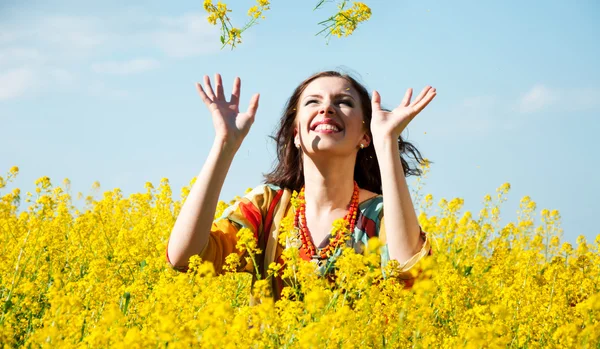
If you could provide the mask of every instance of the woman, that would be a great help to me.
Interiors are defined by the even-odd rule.
[[[215,74],[215,91],[208,76],[204,76],[204,88],[197,83],[198,93],[212,114],[216,137],[209,155],[174,225],[167,248],[167,260],[177,269],[186,270],[189,258],[195,254],[213,263],[218,274],[222,272],[226,256],[233,253],[243,254],[236,249],[236,233],[244,226],[253,232],[262,253],[257,264],[265,276],[270,262],[280,262],[283,249],[277,238],[282,218],[294,217],[301,258],[317,263],[316,268],[323,272],[325,267],[334,265],[344,243],[361,253],[369,237],[378,236],[384,244],[381,255],[383,267],[391,258],[397,260],[402,267],[401,276],[409,288],[412,283],[410,269],[424,256],[430,254],[430,243],[419,225],[404,176],[421,173],[418,169],[411,169],[401,156],[402,152],[410,151],[418,160],[423,161],[416,149],[399,138],[408,123],[436,96],[436,90],[428,85],[412,103],[412,89],[408,89],[400,106],[389,112],[381,108],[379,95],[375,90],[371,98],[365,88],[350,76],[330,71],[311,76],[298,86],[287,103],[275,140],[278,147],[278,162],[273,171],[265,176],[265,184],[257,187],[224,211],[220,218],[213,220],[221,189],[234,156],[253,123],[258,106],[259,94],[252,96],[247,112],[239,112],[241,79],[235,78],[231,100],[226,102],[221,76]],[[276,300],[285,284],[280,278],[274,278],[271,287]],[[349,231],[350,237],[345,240],[339,224],[332,230],[332,222],[344,217],[344,224]],[[292,191],[301,192],[298,210],[291,204]],[[241,259],[238,271],[253,272],[253,267]],[[387,214],[384,220],[383,209],[384,201]]]

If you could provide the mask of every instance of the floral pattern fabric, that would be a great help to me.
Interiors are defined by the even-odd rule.
[[[283,263],[282,252],[287,246],[281,245],[278,240],[279,225],[284,217],[294,217],[294,210],[290,200],[292,191],[269,184],[264,184],[255,188],[223,211],[222,215],[213,222],[208,243],[199,256],[204,260],[212,262],[218,275],[222,273],[226,257],[231,253],[237,253],[241,256],[238,271],[247,272],[254,274],[254,266],[246,262],[243,254],[236,249],[237,238],[236,234],[242,228],[248,228],[253,232],[259,248],[263,253],[259,255],[257,262],[264,277],[271,262]],[[389,255],[386,241],[383,196],[379,195],[359,203],[356,225],[351,238],[346,242],[346,246],[352,247],[358,253],[362,253],[367,245],[368,239],[372,237],[379,237],[383,244],[381,251],[381,264],[383,268],[389,261]],[[404,281],[406,288],[410,288],[414,281],[414,275],[410,270],[425,256],[431,254],[431,245],[426,233],[421,230],[421,236],[423,243],[421,250],[407,261],[401,265],[402,271],[398,277]],[[335,261],[342,251],[339,247],[332,256],[325,260],[314,260],[317,271],[322,275],[328,274],[335,266]],[[274,297],[278,299],[284,286],[282,278],[274,278],[271,285]],[[319,244],[319,248],[326,246],[328,238]],[[311,257],[301,253],[302,258],[310,261]]]

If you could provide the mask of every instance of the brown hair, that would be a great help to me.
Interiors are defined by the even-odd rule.
[[[264,183],[271,183],[283,188],[299,191],[304,184],[302,157],[301,151],[294,146],[294,123],[296,116],[296,107],[301,94],[311,82],[321,77],[338,77],[347,80],[356,90],[360,97],[365,125],[370,139],[373,139],[370,128],[372,110],[371,103],[371,98],[366,88],[350,75],[334,71],[325,71],[316,74],[306,79],[296,88],[286,104],[278,127],[274,136],[270,136],[277,144],[277,159],[273,171],[264,175]],[[382,194],[380,170],[377,157],[373,145],[358,151],[354,172],[354,178],[360,187],[378,194]],[[425,160],[421,156],[420,152],[411,143],[403,141],[401,135],[398,140],[401,161],[405,177],[412,175],[420,176],[423,172],[417,168],[411,168],[402,155],[410,153],[419,164],[425,164]]]

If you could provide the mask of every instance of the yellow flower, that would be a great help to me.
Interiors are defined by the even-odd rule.
[[[210,13],[208,17],[207,18],[208,22],[213,25],[216,25],[218,18],[219,20],[218,14],[214,13]]]
[[[258,249],[257,246],[257,242],[255,238],[254,234],[249,228],[243,228],[238,231],[237,235],[238,241],[236,245],[237,249],[242,252],[247,251],[251,253],[257,253]]]
[[[226,257],[225,262],[223,269],[230,272],[235,272],[240,264],[240,257],[238,254],[232,253]]]
[[[338,4],[338,12],[328,19],[320,23],[326,27],[320,32],[318,34],[325,33],[326,37],[335,36],[339,37],[351,35],[359,23],[368,20],[371,15],[371,9],[365,4],[361,2],[354,2],[351,8],[345,8],[348,1],[344,0]],[[324,1],[321,1],[317,6],[318,9],[324,2]]]
[[[511,187],[510,183],[504,183],[502,186],[497,189],[497,192],[505,194],[506,192],[507,194]]]
[[[240,30],[241,29],[235,28],[231,28],[229,32],[229,38],[227,42],[229,43],[233,43],[233,42],[237,43],[241,43]]]
[[[380,253],[380,249],[386,245],[377,237],[373,237],[368,240],[367,248],[365,252],[369,253],[378,254]]]
[[[19,172],[19,168],[16,166],[14,166],[10,168],[9,172],[7,177],[9,181],[13,179],[17,176]]]
[[[347,36],[353,33],[359,23],[368,20],[371,15],[371,10],[368,6],[361,2],[354,2],[352,7],[345,9],[342,7],[345,2],[340,5],[338,13],[333,18],[334,22],[334,26],[331,32],[332,35],[336,35],[338,37]]]
[[[266,0],[257,0],[257,5],[251,7],[248,11],[248,16],[252,18],[253,20],[257,20],[259,18],[263,19],[265,18],[263,14],[264,12],[265,11],[270,9],[270,2]]]
[[[0,255],[1,309],[0,343],[7,347],[164,347],[166,343],[175,347],[346,347],[358,342],[367,347],[433,347],[438,348],[491,347],[593,347],[600,337],[600,298],[596,278],[600,273],[599,234],[591,244],[583,235],[576,237],[576,247],[561,241],[560,217],[557,210],[541,210],[546,222],[536,223],[528,196],[522,200],[518,220],[499,229],[484,217],[474,221],[470,211],[458,218],[463,201],[459,198],[442,201],[439,215],[419,214],[417,218],[433,244],[433,254],[418,261],[408,269],[393,259],[382,267],[389,254],[379,236],[368,240],[364,255],[355,253],[354,248],[342,248],[330,274],[323,278],[315,264],[300,258],[300,250],[290,241],[298,237],[291,213],[279,225],[281,260],[265,260],[251,229],[238,230],[239,253],[189,258],[189,272],[176,271],[164,260],[168,240],[185,196],[174,201],[168,179],[161,179],[158,189],[148,185],[144,192],[125,197],[118,188],[90,197],[84,209],[75,208],[66,187],[52,187],[48,176],[35,181],[35,191],[14,188],[0,196],[0,239],[9,243]],[[256,274],[226,272],[217,276],[209,258],[224,258],[226,271],[238,271],[244,261],[257,267]],[[483,213],[499,219],[500,207],[484,204]],[[275,301],[270,291],[276,283],[284,286],[280,300]],[[33,200],[26,209],[18,209],[20,193]],[[346,229],[344,222],[336,219],[335,229]]]
[[[425,197],[426,202],[429,203],[433,201],[433,195],[431,194],[427,194]]]
[[[561,252],[565,252],[567,254],[572,254],[573,250],[573,248],[571,244],[567,242],[564,242],[561,248]]]

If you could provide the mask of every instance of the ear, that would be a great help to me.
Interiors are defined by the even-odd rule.
[[[362,140],[362,143],[366,144],[365,145],[365,146],[369,146],[371,143],[371,139],[367,133],[366,132],[363,136]]]

